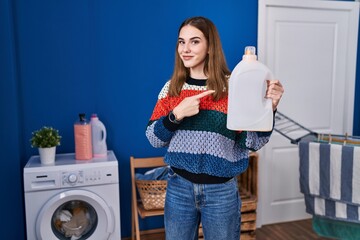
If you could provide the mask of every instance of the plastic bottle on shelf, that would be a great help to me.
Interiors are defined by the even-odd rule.
[[[227,128],[231,130],[258,131],[270,131],[273,126],[273,119],[272,100],[265,98],[267,86],[267,80],[272,80],[273,76],[269,68],[257,60],[256,49],[252,46],[247,46],[242,59],[236,66],[232,72],[229,81],[228,107],[227,120]]]
[[[98,114],[92,114],[90,122],[92,129],[92,136],[93,156],[95,158],[103,158],[107,157],[107,148],[106,139],[107,135],[105,126],[104,125],[99,119],[97,115]]]
[[[90,123],[85,117],[85,113],[80,113],[79,116],[79,120],[75,122],[74,126],[75,146],[75,159],[78,160],[88,160],[92,159],[93,155],[92,150],[92,131]]]

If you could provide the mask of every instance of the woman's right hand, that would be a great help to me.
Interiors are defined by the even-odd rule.
[[[215,90],[208,90],[206,91],[201,93],[193,96],[184,98],[173,110],[173,113],[178,121],[180,121],[185,117],[189,117],[198,114],[199,112],[200,99],[215,92]]]

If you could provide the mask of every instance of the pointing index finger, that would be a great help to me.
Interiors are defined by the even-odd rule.
[[[201,93],[194,96],[196,99],[200,99],[215,92],[215,90],[208,90],[206,91]]]

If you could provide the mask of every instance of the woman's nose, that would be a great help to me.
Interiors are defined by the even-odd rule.
[[[184,44],[183,51],[183,52],[187,53],[190,52],[190,49],[188,44]]]

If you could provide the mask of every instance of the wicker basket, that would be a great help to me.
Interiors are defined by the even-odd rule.
[[[164,209],[167,181],[165,180],[136,180],[136,185],[142,202],[144,207],[146,210],[157,209]]]

